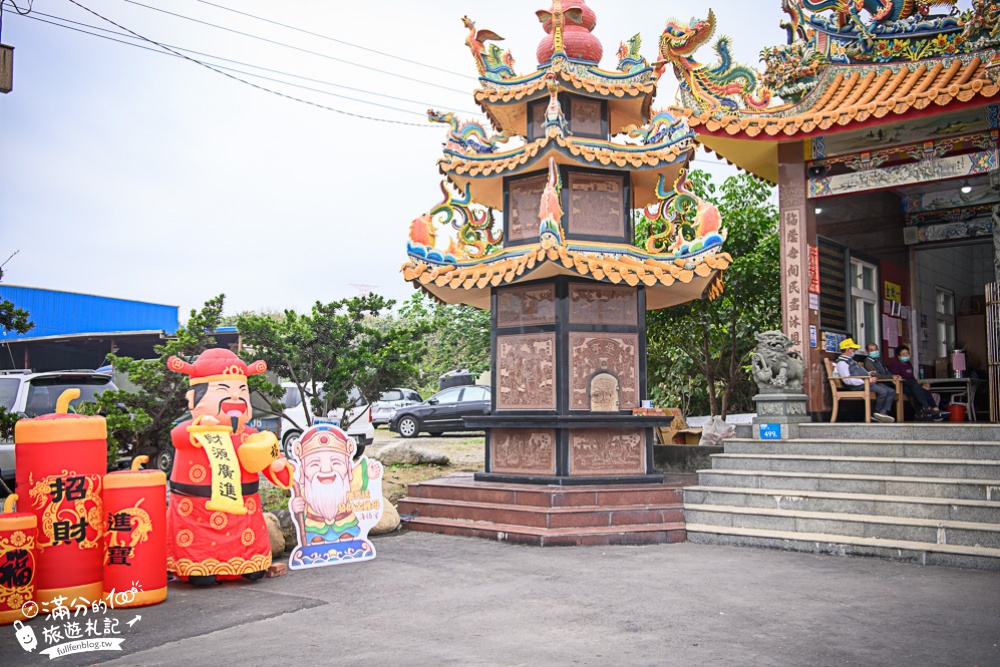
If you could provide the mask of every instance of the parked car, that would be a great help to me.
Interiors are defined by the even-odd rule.
[[[426,432],[435,437],[445,432],[470,430],[464,424],[463,417],[489,414],[491,410],[491,391],[489,387],[477,385],[446,388],[424,402],[398,410],[390,425],[390,429],[407,438],[415,437],[421,432]]]
[[[103,391],[117,389],[109,374],[87,370],[68,370],[37,373],[26,371],[0,371],[0,404],[9,412],[31,417],[55,412],[57,399],[65,390],[75,388],[80,390],[80,397],[70,402],[71,410],[81,403],[94,401],[97,394]],[[0,476],[10,486],[15,476],[14,444],[12,439],[0,442]]]
[[[386,425],[390,423],[399,409],[414,405],[423,401],[419,394],[414,390],[402,388],[394,388],[382,393],[378,401],[372,403],[373,426]]]
[[[332,410],[326,416],[312,414],[310,407],[295,384],[290,382],[284,382],[280,385],[286,390],[283,401],[284,409],[281,421],[282,449],[286,456],[292,456],[292,447],[307,426],[306,411],[309,407],[312,419],[322,418],[337,420],[351,438],[355,440],[357,447],[356,456],[360,456],[374,438],[374,427],[372,423],[372,407],[365,403],[358,390],[352,390],[348,396],[352,406],[348,409],[346,420],[342,409]]]

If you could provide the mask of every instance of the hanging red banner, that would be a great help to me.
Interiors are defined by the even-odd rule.
[[[819,254],[818,246],[809,245],[809,284],[808,291],[812,294],[820,294],[820,277]]]

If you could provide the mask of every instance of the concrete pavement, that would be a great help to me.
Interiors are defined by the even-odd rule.
[[[92,653],[58,658],[51,664],[164,665],[556,665],[748,665],[773,666],[884,665],[1000,665],[1000,578],[993,573],[872,560],[689,544],[640,547],[538,548],[410,532],[375,539],[379,556],[374,562],[304,571],[254,584],[226,584],[206,591],[172,583],[167,602],[154,607],[108,612],[122,621],[124,653]],[[21,651],[9,626],[0,628],[0,666],[49,664],[47,657]],[[130,631],[123,624],[138,613],[142,617]],[[43,649],[41,619],[32,622]]]

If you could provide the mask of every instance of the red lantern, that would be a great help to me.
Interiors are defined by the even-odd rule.
[[[102,595],[104,517],[101,496],[102,478],[107,470],[106,424],[104,418],[67,413],[69,402],[80,395],[79,389],[68,389],[58,398],[56,414],[19,420],[15,426],[15,446],[17,491],[22,499],[23,507],[35,515],[38,521],[37,548],[36,599],[40,606],[60,596],[66,597],[65,604],[84,599],[90,602],[100,599]]]
[[[148,456],[137,456],[133,461],[131,470],[110,473],[104,477],[103,494],[103,506],[106,517],[105,532],[105,553],[103,575],[104,596],[116,607],[135,607],[156,604],[163,601],[167,594],[166,511],[166,475],[158,470],[139,470],[139,466],[148,462]],[[134,588],[134,594],[123,595]]]
[[[17,620],[24,620],[21,607],[27,602],[35,599],[35,587],[37,519],[34,514],[27,512],[13,513],[13,505],[19,497],[15,494],[10,494],[6,500],[3,513],[0,517],[0,625],[10,624]]]

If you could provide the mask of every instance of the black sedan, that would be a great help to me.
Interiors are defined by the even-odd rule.
[[[467,430],[462,417],[488,415],[491,410],[491,394],[489,386],[469,385],[445,389],[422,403],[399,409],[389,424],[389,429],[407,438],[416,437],[422,431],[434,436],[450,431],[463,431]]]

